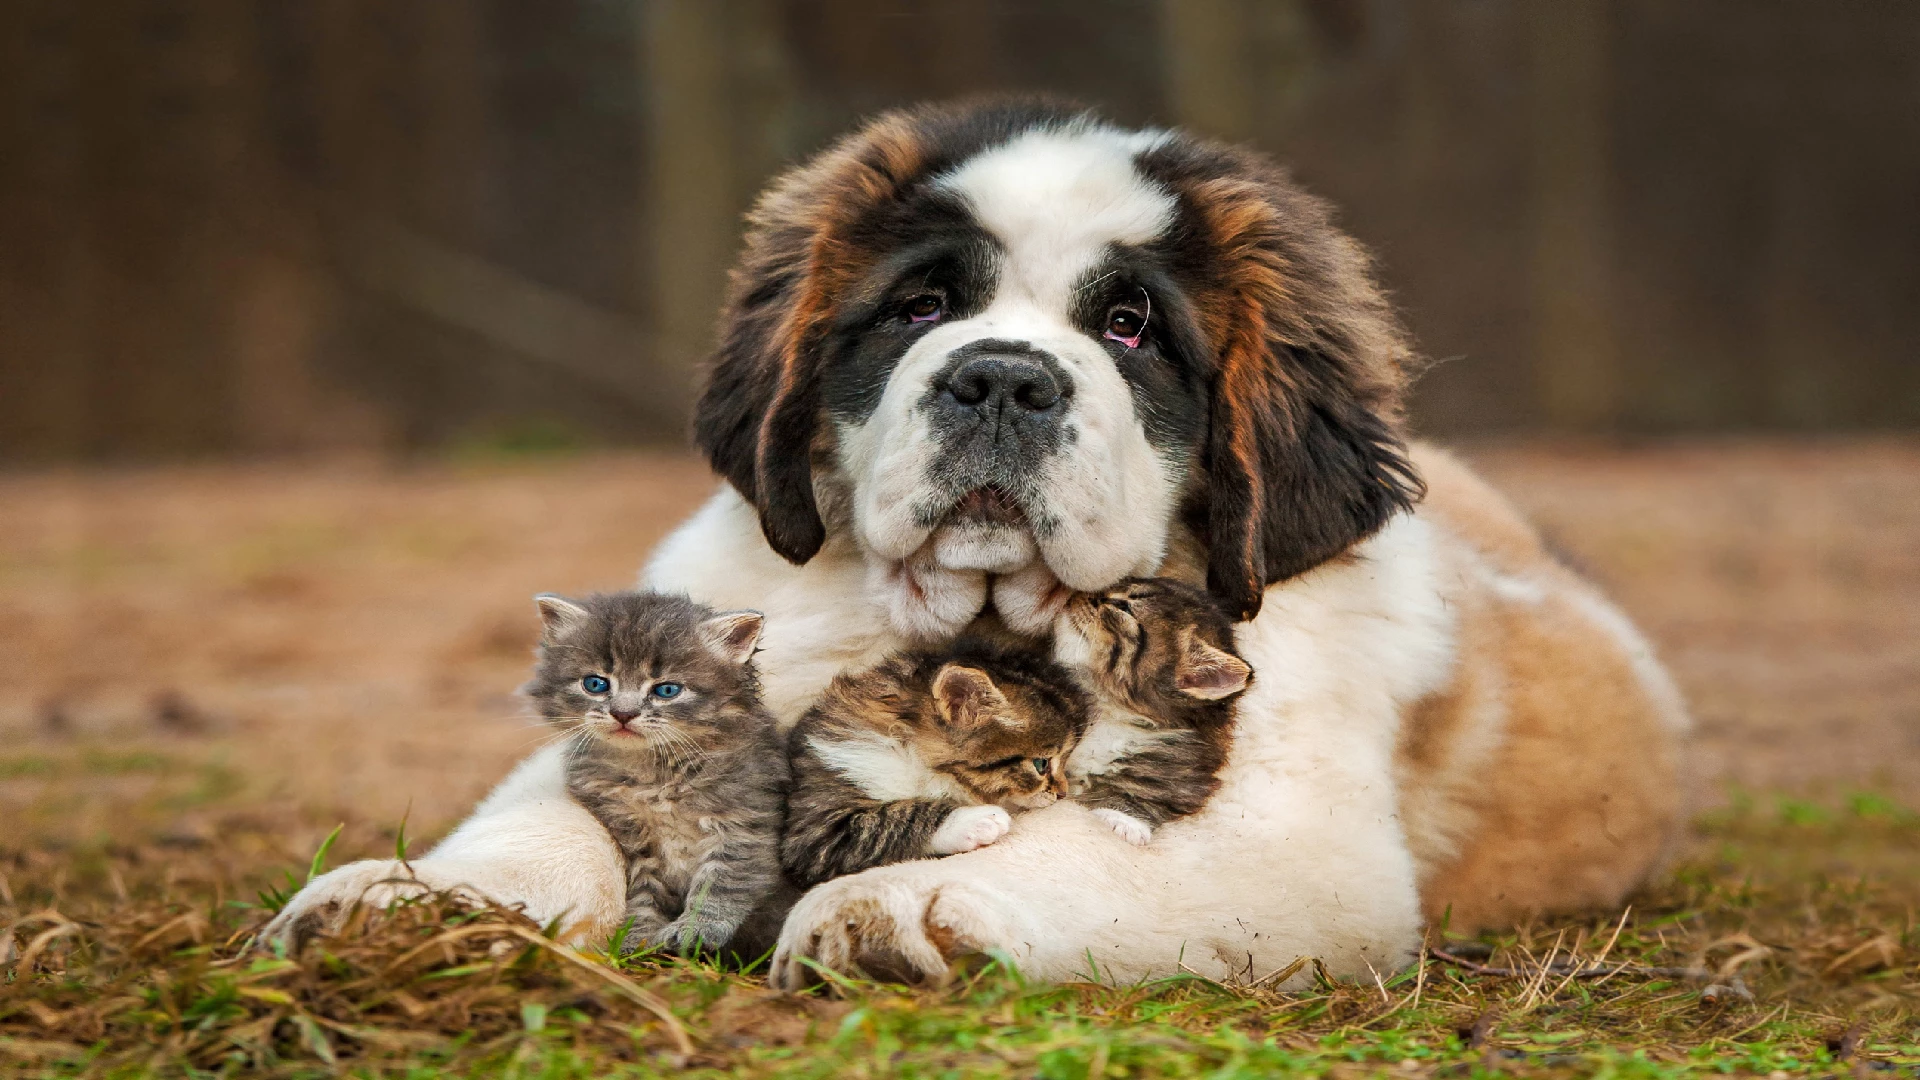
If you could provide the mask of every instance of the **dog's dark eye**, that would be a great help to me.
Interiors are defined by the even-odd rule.
[[[941,295],[928,293],[915,296],[908,301],[903,309],[904,317],[910,322],[916,323],[937,321],[944,313],[945,301]]]
[[[1109,316],[1109,321],[1103,335],[1105,339],[1118,342],[1130,349],[1137,347],[1143,333],[1146,320],[1145,314],[1131,307],[1121,306],[1113,309]]]
[[[581,686],[584,691],[590,694],[598,695],[607,693],[610,688],[610,682],[606,677],[596,674],[586,675],[581,680]]]

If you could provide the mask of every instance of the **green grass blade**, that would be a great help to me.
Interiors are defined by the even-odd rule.
[[[332,847],[344,829],[344,821],[333,829],[318,847],[311,860],[306,880],[310,882],[322,873],[325,867],[327,857]]]
[[[407,850],[408,846],[407,831],[407,825],[411,811],[411,800],[410,798],[398,827],[395,846],[395,859],[403,864],[407,863]]]

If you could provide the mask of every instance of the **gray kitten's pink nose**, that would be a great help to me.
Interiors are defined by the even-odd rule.
[[[618,709],[609,709],[610,716],[618,723],[624,725],[637,718],[639,714],[638,710],[634,710]]]

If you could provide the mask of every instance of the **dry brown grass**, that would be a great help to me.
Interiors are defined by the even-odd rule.
[[[1358,1062],[1395,1063],[1404,1075],[1461,1075],[1488,1067],[1537,1075],[1679,1075],[1693,1072],[1911,1068],[1920,1062],[1920,967],[1911,864],[1920,818],[1865,802],[1841,814],[1724,809],[1703,824],[1710,846],[1626,913],[1540,922],[1464,943],[1435,934],[1436,955],[1415,970],[1370,986],[1322,984],[1301,993],[1182,977],[1134,986],[1031,987],[991,966],[951,989],[914,991],[840,981],[835,994],[772,994],[757,977],[665,957],[610,965],[555,946],[522,917],[424,902],[376,919],[362,911],[346,931],[288,958],[247,952],[247,935],[268,912],[255,895],[286,869],[258,856],[261,838],[238,832],[201,847],[153,845],[10,855],[0,917],[0,1066],[35,1075],[324,1075],[348,1067],[363,1075],[411,1075],[423,1070],[510,1076],[677,1073],[689,1067],[737,1076],[958,1075],[1262,1076],[1294,1071],[1364,1071]],[[1891,854],[1908,872],[1881,874]]]

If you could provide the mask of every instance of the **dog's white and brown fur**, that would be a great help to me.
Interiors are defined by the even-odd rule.
[[[1678,822],[1686,712],[1644,639],[1595,590],[1557,563],[1503,500],[1442,452],[1404,443],[1401,407],[1412,355],[1357,246],[1265,158],[1175,133],[1126,131],[1042,102],[1000,102],[886,114],[776,184],[755,212],[695,430],[726,486],[660,549],[644,584],[767,615],[760,665],[768,706],[790,724],[837,673],[984,622],[1018,633],[1043,633],[1069,590],[1101,588],[1126,575],[1165,574],[1200,582],[1241,619],[1238,648],[1259,675],[1240,704],[1233,752],[1212,803],[1135,848],[1071,803],[1026,815],[1003,841],[959,856],[883,867],[816,887],[790,915],[774,965],[776,982],[801,982],[803,957],[880,976],[938,980],[958,954],[1001,949],[1035,977],[1143,976],[1186,965],[1219,978],[1262,976],[1307,955],[1348,976],[1395,970],[1413,955],[1423,922],[1448,913],[1456,930],[1553,909],[1614,905],[1657,864]],[[535,755],[411,873],[383,861],[350,865],[315,881],[283,912],[274,932],[320,921],[363,892],[375,903],[407,888],[461,886],[593,936],[618,919],[622,875],[604,831],[566,797],[558,752]]]

